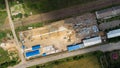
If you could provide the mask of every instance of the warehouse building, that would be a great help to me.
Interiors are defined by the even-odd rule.
[[[100,36],[96,37],[84,40],[83,41],[85,47],[90,46],[97,44],[102,43],[102,40]]]
[[[67,50],[70,51],[78,50],[79,49],[84,47],[84,45],[82,43],[80,44],[71,45],[67,46]]]
[[[120,36],[120,29],[116,29],[116,30],[109,31],[107,34],[107,38],[110,39],[108,38],[112,38]]]
[[[39,45],[32,46],[32,50],[36,50],[40,49],[41,46],[38,44]]]
[[[94,12],[96,13],[97,20],[98,19],[105,19],[110,18],[119,14],[120,14],[120,6],[115,6],[117,7],[114,7],[102,10]]]
[[[28,59],[32,57],[39,56],[40,55],[40,51],[38,50],[33,50],[35,51],[30,51],[25,53],[26,58]]]
[[[112,8],[108,8],[110,9],[99,10],[101,11],[96,11],[96,15],[97,19],[103,19],[112,17],[114,15],[113,10]]]
[[[25,53],[26,60],[27,59],[41,55],[40,54],[40,50],[41,46],[39,44],[37,45],[31,46],[33,47],[28,49],[30,50],[27,50],[23,53]],[[22,47],[25,48],[25,47],[26,46]]]

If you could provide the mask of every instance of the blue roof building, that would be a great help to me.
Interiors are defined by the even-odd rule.
[[[39,50],[36,50],[28,52],[25,53],[26,57],[32,57],[40,54],[40,51]]]
[[[84,47],[84,45],[82,44],[77,44],[73,45],[67,46],[68,51],[71,51],[79,49]]]
[[[34,45],[36,46],[32,46],[32,50],[37,50],[41,48],[41,46],[39,45]]]
[[[43,53],[42,56],[47,56],[46,53]]]
[[[25,45],[22,45],[21,48],[24,49],[25,49]]]

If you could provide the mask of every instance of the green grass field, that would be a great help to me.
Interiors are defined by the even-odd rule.
[[[46,63],[47,64],[38,65],[30,67],[28,68],[101,68],[100,64],[97,58],[98,58],[98,55],[95,54],[99,54],[99,56],[101,52],[97,51],[99,52],[93,53],[89,53],[81,55],[70,57],[58,60]]]
[[[4,23],[7,16],[7,12],[5,11],[0,11],[0,25],[1,27]]]
[[[6,62],[10,60],[9,56],[7,51],[4,51],[1,47],[0,49],[0,64]]]
[[[19,59],[19,57],[16,52],[9,52],[10,54],[9,53],[8,55],[8,51],[6,51],[1,48],[0,49],[0,68],[7,68],[9,66],[13,66],[19,63],[21,61],[17,59]],[[10,60],[10,55],[12,58]],[[16,55],[16,56],[15,57],[15,55]]]
[[[17,33],[21,31],[29,30],[28,29],[28,27],[39,28],[37,27],[42,27],[43,25],[43,23],[39,22],[38,23],[32,24],[30,24],[26,26],[22,26],[18,27],[15,29]]]
[[[95,1],[97,0],[24,0],[24,2],[23,2],[25,6],[25,9],[27,12],[31,12],[32,10],[33,14],[34,14],[47,12],[60,9],[73,6],[76,5],[84,4],[90,2]]]
[[[4,31],[0,31],[0,43],[2,39],[6,37],[6,32]]]
[[[4,23],[7,16],[7,12],[5,10],[5,0],[0,0],[0,25],[1,27]]]
[[[93,68],[100,68],[99,64],[96,57],[94,56],[89,56],[91,57],[86,57],[81,59],[77,61],[67,62],[65,62],[59,65],[55,65],[51,68],[62,68],[60,67],[67,68],[80,68],[78,67],[83,68],[88,68],[86,67]],[[93,61],[93,59],[94,59],[94,60]]]

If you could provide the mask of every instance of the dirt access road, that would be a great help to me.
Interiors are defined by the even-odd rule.
[[[21,50],[18,39],[16,35],[16,34],[13,22],[11,16],[8,3],[8,0],[5,0],[6,8],[9,20],[9,24],[11,28],[13,36],[14,36],[14,40],[15,40],[17,46],[16,47],[19,52],[19,56],[22,62],[23,61],[25,60],[23,55],[21,51]]]
[[[87,3],[87,4],[73,6],[73,7],[66,8],[58,10],[52,11],[47,13],[37,14],[38,15],[33,15],[25,19],[21,22],[19,22],[15,23],[15,27],[22,26],[22,25],[26,25],[39,22],[55,20],[63,19],[67,17],[74,16],[78,14],[80,14],[94,10],[100,9],[106,7],[117,4],[120,4],[120,0],[98,0],[96,1]],[[7,25],[5,26],[3,27],[9,29],[9,25]]]

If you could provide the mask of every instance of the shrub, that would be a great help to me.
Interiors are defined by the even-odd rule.
[[[83,55],[79,56],[74,56],[73,58],[74,60],[78,60],[84,57]]]

